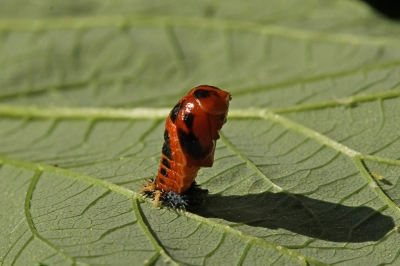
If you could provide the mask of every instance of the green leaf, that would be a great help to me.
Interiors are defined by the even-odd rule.
[[[400,28],[398,22],[385,20],[361,2],[349,0],[261,1],[147,1],[28,1],[14,0],[0,8],[0,222],[0,265],[273,265],[355,265],[400,264],[400,236],[397,228],[400,218],[399,157],[400,69]],[[200,169],[197,181],[210,191],[205,203],[189,212],[153,207],[152,202],[137,195],[142,182],[155,176],[159,162],[165,120],[171,107],[193,87],[202,84],[210,84],[231,92],[233,98],[227,124],[222,129],[213,167]]]

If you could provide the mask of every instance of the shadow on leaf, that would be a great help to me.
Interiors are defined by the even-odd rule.
[[[204,204],[192,212],[204,217],[223,219],[230,222],[246,224],[255,227],[261,227],[271,229],[276,229],[281,228],[299,234],[314,238],[336,242],[356,242],[377,241],[386,235],[395,225],[392,218],[384,215],[369,207],[353,207],[336,204],[314,199],[302,195],[286,193],[274,193],[266,192],[266,193],[246,195],[242,196],[228,196],[210,195]]]

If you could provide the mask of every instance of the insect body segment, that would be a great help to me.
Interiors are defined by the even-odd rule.
[[[220,137],[218,132],[226,122],[229,105],[231,98],[230,93],[209,85],[202,85],[193,89],[176,104],[171,110],[166,122],[164,134],[164,141],[158,174],[154,181],[156,190],[161,190],[166,195],[160,196],[178,204],[169,204],[185,207],[185,204],[179,204],[181,199],[177,199],[177,195],[184,195],[180,198],[190,198],[191,193],[200,189],[194,182],[200,167],[211,167],[213,164],[216,141]],[[198,196],[192,196],[197,199],[194,201],[199,201]]]

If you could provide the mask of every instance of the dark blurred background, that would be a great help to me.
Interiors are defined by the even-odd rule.
[[[391,19],[398,20],[400,20],[400,0],[361,0],[364,2],[368,4],[379,12],[383,15]]]

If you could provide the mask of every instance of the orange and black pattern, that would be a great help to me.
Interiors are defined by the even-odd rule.
[[[231,97],[230,93],[209,85],[203,85],[194,88],[175,105],[170,112],[166,122],[164,134],[164,141],[158,174],[154,182],[156,187],[151,189],[160,190],[164,194],[172,191],[177,194],[180,195],[193,186],[198,170],[202,167],[210,167],[213,165],[216,142],[219,138],[218,132],[227,121],[228,108]],[[141,192],[146,192],[146,186]]]

